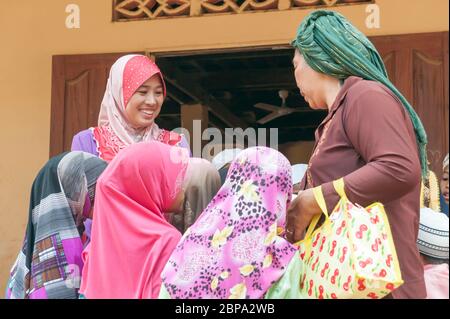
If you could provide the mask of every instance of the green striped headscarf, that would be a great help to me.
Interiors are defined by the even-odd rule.
[[[333,11],[319,10],[313,12],[306,17],[299,26],[296,37],[291,43],[303,56],[310,67],[319,72],[341,79],[345,79],[350,76],[356,76],[381,83],[390,89],[400,100],[408,112],[414,126],[420,157],[423,177],[427,176],[427,156],[426,152],[427,136],[421,120],[405,98],[390,81],[382,59],[374,46],[365,35],[357,29],[342,15]]]

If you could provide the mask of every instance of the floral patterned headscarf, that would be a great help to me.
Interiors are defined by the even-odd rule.
[[[253,147],[241,152],[231,165],[226,181],[222,187],[194,224],[186,232],[172,254],[162,273],[164,287],[172,298],[212,298],[227,299],[262,298],[271,285],[281,277],[297,249],[278,234],[278,229],[284,228],[287,207],[291,199],[292,187],[290,162],[276,150],[264,147]]]

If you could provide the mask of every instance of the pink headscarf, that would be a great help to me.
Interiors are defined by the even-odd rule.
[[[157,140],[172,145],[176,145],[181,139],[180,135],[159,129],[156,123],[146,129],[144,133],[137,134],[136,130],[128,124],[125,113],[125,109],[131,97],[142,84],[156,74],[160,76],[164,91],[164,96],[166,96],[166,89],[164,80],[160,70],[154,62],[146,56],[140,55],[127,55],[118,59],[111,68],[105,93],[102,101],[99,115],[98,126],[92,130],[97,143],[99,155],[103,160],[110,161],[122,149],[131,144],[146,141]]]
[[[296,251],[295,247],[277,234],[277,228],[284,228],[287,206],[290,201],[292,191],[291,168],[289,161],[277,151],[266,147],[253,147],[241,152],[231,165],[225,183],[197,220],[186,232],[174,251],[162,273],[164,287],[172,298],[188,299],[211,298],[223,299],[228,298],[262,298],[273,283],[281,277]]]
[[[156,142],[146,142],[132,145],[120,152],[109,165],[97,182],[91,242],[83,253],[85,264],[82,274],[81,292],[89,299],[118,298],[130,299],[139,298],[157,298],[161,283],[160,274],[170,255],[181,237],[181,233],[165,220],[163,214],[172,203],[181,189],[187,165],[188,155],[186,150]]]

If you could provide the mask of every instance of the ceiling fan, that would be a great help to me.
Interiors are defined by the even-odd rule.
[[[286,100],[290,92],[286,90],[281,90],[277,92],[282,100],[281,106],[277,106],[269,104],[263,103],[258,103],[253,106],[266,111],[272,112],[261,119],[257,120],[257,123],[261,124],[265,124],[277,118],[296,112],[303,112],[307,111],[303,108],[291,108],[286,106]]]

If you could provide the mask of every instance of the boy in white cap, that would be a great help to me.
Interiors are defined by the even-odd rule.
[[[417,245],[421,255],[424,266],[424,276],[427,292],[427,299],[449,299],[449,293],[449,219],[445,214],[431,210],[430,208],[421,208],[420,221]]]

